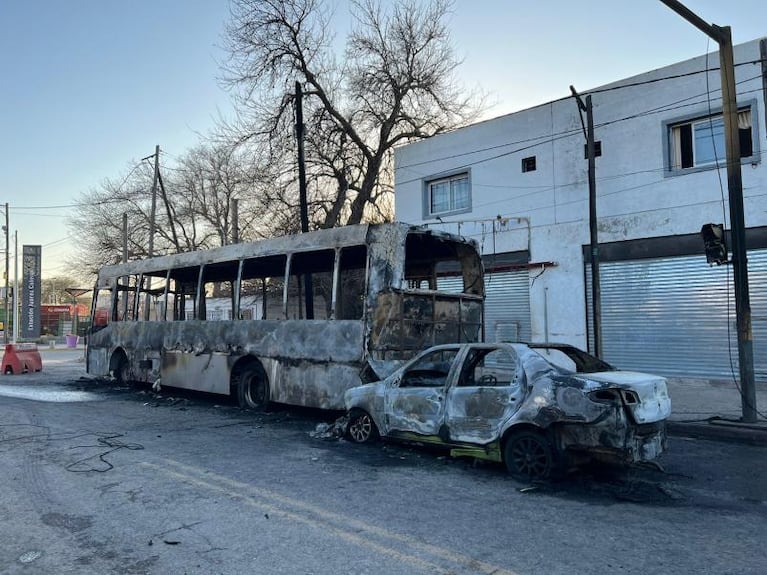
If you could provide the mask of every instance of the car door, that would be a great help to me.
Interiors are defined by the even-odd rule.
[[[386,390],[384,399],[385,421],[387,433],[410,432],[422,435],[437,435],[443,420],[445,392],[452,372],[456,369],[456,361],[460,347],[435,350],[426,354],[405,369],[398,380]]]
[[[498,438],[502,424],[516,412],[524,399],[525,389],[525,380],[524,371],[513,348],[509,346],[472,346],[465,355],[458,375],[453,384],[447,391],[447,395],[444,421],[451,441],[486,444]]]

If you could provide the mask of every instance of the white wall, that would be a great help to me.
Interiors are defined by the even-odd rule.
[[[486,254],[529,249],[532,262],[557,262],[532,283],[530,292],[533,340],[544,340],[544,295],[548,297],[548,336],[550,340],[586,345],[583,245],[589,243],[587,163],[584,157],[584,139],[575,99],[567,98],[490,120],[399,148],[395,152],[395,211],[397,220],[430,225],[476,238]],[[707,69],[705,56],[617,82],[592,91],[596,139],[602,141],[602,156],[596,160],[599,243],[696,233],[705,222],[726,222],[729,228],[728,205],[722,206],[722,196],[727,199],[727,180],[724,168],[672,176],[664,171],[666,123],[721,107],[718,53],[712,53],[708,60],[708,87],[705,72],[654,82],[650,81]],[[472,211],[441,218],[444,223],[423,215],[423,193],[425,182],[439,175],[465,170],[471,174]],[[757,104],[752,130],[759,135],[758,153],[767,151],[764,97],[760,63],[736,66],[738,105],[755,100]],[[767,226],[767,171],[759,155],[759,163],[742,166],[746,227]],[[736,64],[760,59],[758,39],[735,47]],[[521,158],[536,155],[537,170],[526,174],[521,171]],[[510,219],[505,226],[496,220],[497,216]]]

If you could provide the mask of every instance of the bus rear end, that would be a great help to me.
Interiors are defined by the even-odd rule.
[[[405,251],[396,259],[371,254],[370,286],[368,297],[370,314],[369,318],[368,349],[372,360],[403,360],[432,345],[481,341],[482,334],[484,290],[482,263],[476,243],[459,236],[418,227],[411,227],[405,231],[405,236],[399,244]],[[386,241],[373,245],[387,245]]]

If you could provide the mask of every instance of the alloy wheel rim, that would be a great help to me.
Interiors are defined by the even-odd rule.
[[[549,466],[547,453],[544,448],[538,441],[528,438],[524,438],[515,445],[514,452],[514,459],[517,469],[522,473],[530,477],[539,477],[544,476]]]
[[[350,429],[350,433],[355,440],[355,441],[362,442],[368,439],[372,430],[372,422],[367,414],[356,419],[352,424]]]

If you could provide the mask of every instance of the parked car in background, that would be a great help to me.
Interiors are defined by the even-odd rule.
[[[505,463],[510,474],[523,479],[544,479],[570,465],[594,458],[631,463],[653,461],[666,447],[665,421],[672,408],[664,377],[640,373],[618,371],[608,364],[572,346],[510,343],[437,345],[426,350],[381,381],[352,388],[345,393],[345,404],[350,416],[346,433],[351,441],[362,443],[376,439],[380,436],[449,446],[453,455],[466,455]]]

